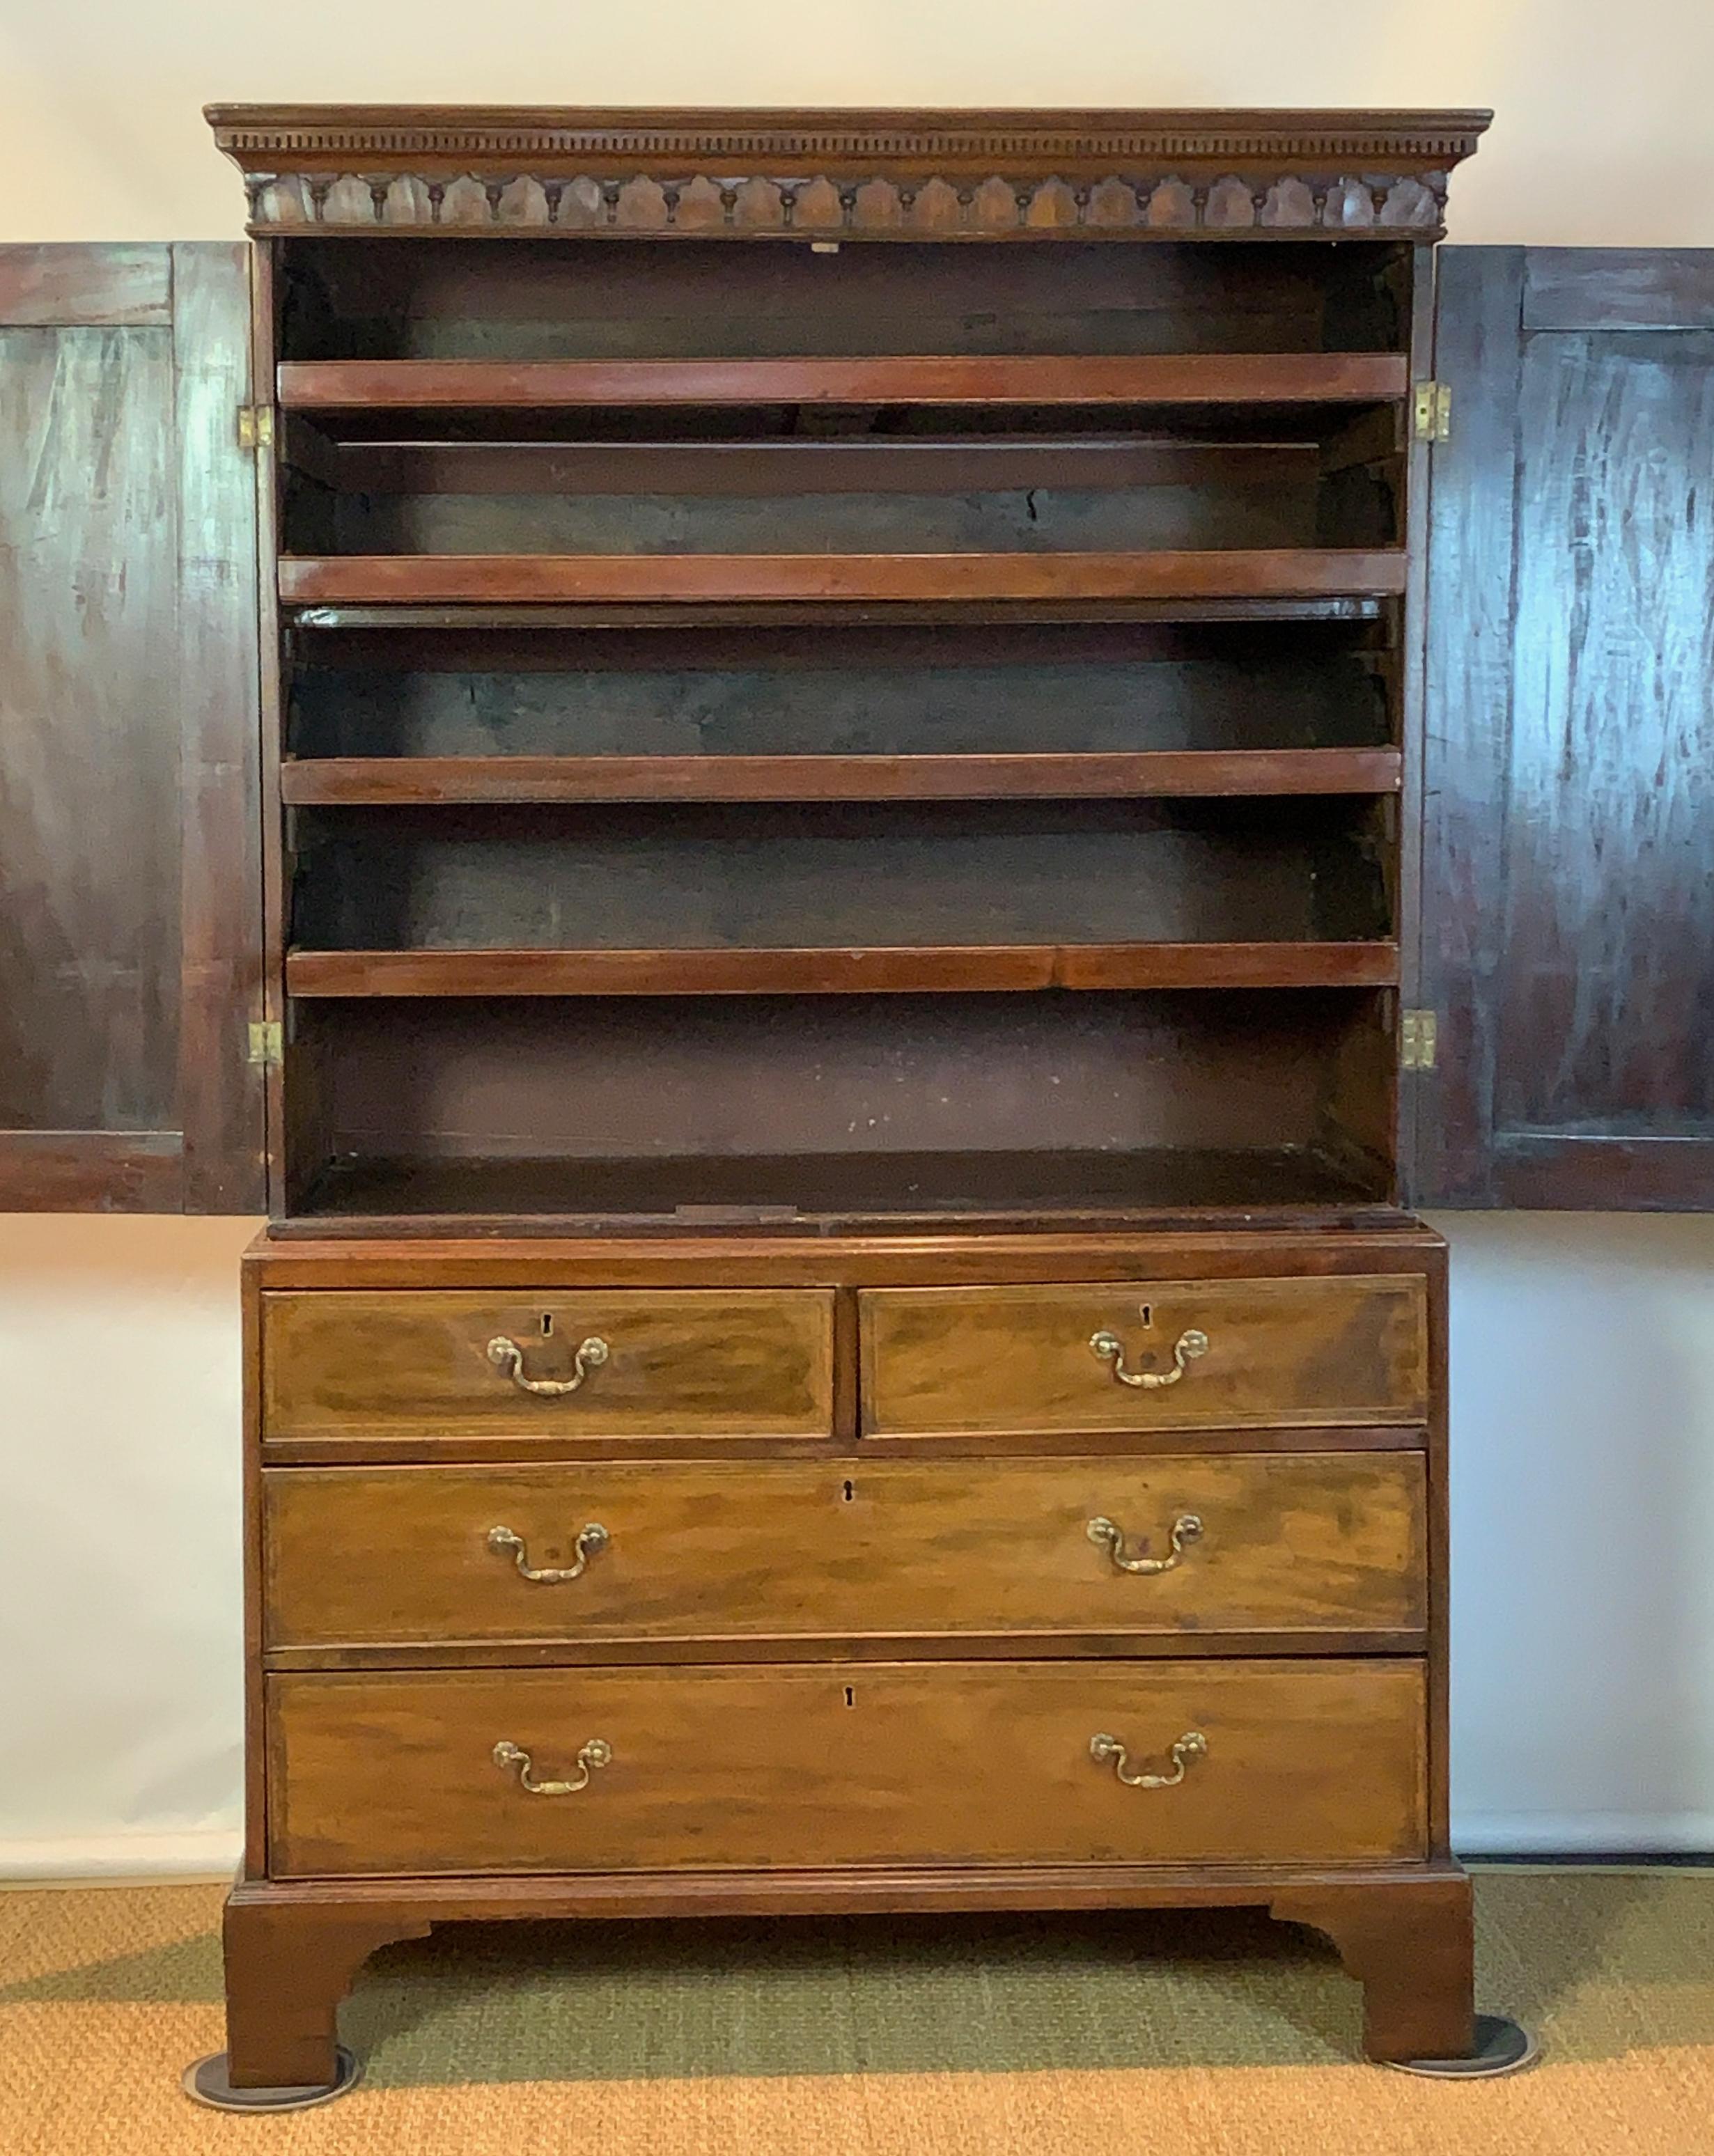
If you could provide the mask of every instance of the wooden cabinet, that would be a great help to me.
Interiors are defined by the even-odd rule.
[[[1330,1931],[1365,1982],[1375,2056],[1461,2055],[1471,2044],[1470,1895],[1446,1842],[1444,1248],[1398,1207],[1400,1014],[1417,961],[1418,739],[1433,258],[1450,167],[1475,146],[1481,116],[821,116],[392,115],[215,112],[250,191],[257,380],[273,386],[261,500],[266,1007],[284,1050],[270,1075],[269,1229],[249,1255],[248,1858],[228,1911],[228,2071],[239,2087],[331,2079],[336,1999],[367,1947],[446,1917],[1254,1903]]]
[[[936,234],[1003,236],[998,195],[934,208],[909,253],[857,246],[874,195],[812,245],[750,249],[757,316],[716,316],[697,352],[670,326],[685,273],[631,249],[628,315],[565,299],[551,264],[611,262],[604,234],[786,235],[783,192],[687,225],[634,177],[613,225],[506,180],[495,228],[560,235],[463,304],[412,178],[382,195],[392,268],[363,280],[328,268],[376,226],[346,178],[294,177],[259,195],[267,345],[284,464],[239,442],[251,385],[246,251],[218,244],[0,247],[0,612],[7,747],[0,790],[0,1209],[263,1211],[267,1018],[293,1029],[295,1076],[275,1082],[274,1206],[331,1218],[676,1211],[690,1159],[706,1203],[900,1217],[901,1190],[866,1132],[895,1136],[923,1212],[1116,1209],[1143,1186],[1164,1206],[1373,1196],[1396,1151],[1398,1194],[1420,1205],[1701,1209],[1714,1193],[1706,1032],[1710,548],[1697,506],[1714,318],[1714,252],[1441,247],[1414,264],[1411,348],[1354,276],[1302,275],[1264,234],[1326,230],[1329,202],[1371,252],[1415,234],[1401,195],[1290,194],[1146,197],[1154,241],[1117,281],[1086,236],[1132,231],[1120,178],[1022,232],[1060,236],[983,303],[997,249],[937,244]],[[259,470],[270,526],[353,550],[289,562],[290,665],[280,673],[267,594],[269,937],[264,942],[255,570]],[[1376,426],[1428,368],[1450,395],[1448,430],[1404,467]],[[1409,659],[1377,628],[1423,526],[1424,726]],[[1388,1071],[1395,988],[1411,1031],[1395,1111],[1372,1096]],[[1239,454],[1228,438],[1265,409],[1295,439]],[[490,215],[453,177],[461,241]],[[636,595],[640,576],[694,580],[670,602]],[[1197,1116],[1153,1074],[1194,1069]],[[1293,1078],[1270,1098],[1243,1084],[1258,1062]],[[354,575],[387,593],[352,618]],[[711,577],[772,579],[747,601]],[[698,305],[732,280],[697,268]]]

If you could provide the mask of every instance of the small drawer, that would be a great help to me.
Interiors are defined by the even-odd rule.
[[[1382,1634],[1386,1645],[1409,1645],[1424,1625],[1424,1475],[1419,1454],[1284,1453],[1260,1455],[1038,1460],[595,1464],[587,1466],[275,1469],[264,1475],[264,1621],[268,1647],[305,1651],[339,1647],[1039,1635]]]
[[[868,1291],[860,1297],[864,1432],[874,1435],[1173,1430],[1205,1428],[1418,1424],[1426,1417],[1428,1363],[1424,1282],[1417,1276],[1376,1276]]]
[[[277,1676],[269,1680],[270,1872],[277,1877],[925,1864],[1400,1861],[1425,1855],[1425,1687],[1419,1662],[1356,1658],[1347,1661],[1176,1661],[1128,1666],[850,1663],[789,1667]]]
[[[544,1291],[539,1295],[424,1291],[269,1293],[264,1297],[262,1357],[264,1441],[377,1435],[434,1439],[518,1435],[595,1439],[694,1436],[827,1436],[832,1426],[832,1296],[830,1291]]]

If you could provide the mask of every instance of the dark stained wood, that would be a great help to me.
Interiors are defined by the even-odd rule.
[[[1055,490],[1098,495],[1132,489],[1199,489],[1239,500],[1247,493],[1278,504],[1313,495],[1318,475],[1330,469],[1312,437],[1296,440],[1291,408],[1269,407],[1255,417],[1242,437],[1203,439],[1178,407],[1165,426],[1140,434],[1039,432],[774,436],[675,439],[511,439],[524,429],[509,410],[475,415],[505,439],[328,443],[308,446],[317,430],[286,415],[287,459],[337,492],[421,496],[460,495],[506,496],[505,510],[521,521],[521,495],[656,495],[737,504],[761,496],[789,506],[794,497],[844,494],[888,495]],[[431,417],[411,415],[387,431],[434,434]],[[363,528],[347,521],[346,545],[359,552],[353,533]],[[421,551],[471,551],[439,545]]]
[[[395,603],[316,605],[294,608],[291,624],[296,629],[336,633],[411,630],[500,630],[513,634],[536,630],[676,628],[767,629],[852,626],[853,610],[835,602],[767,603],[531,604],[526,611],[514,605],[450,603],[418,606]],[[935,628],[975,621],[999,627],[1139,624],[1371,624],[1383,620],[1385,603],[1376,598],[1345,596],[1287,598],[1219,598],[1007,603],[1003,608],[949,610],[945,603],[887,601],[864,609],[861,622],[910,628]]]
[[[0,1132],[0,1202],[7,1209],[64,1212],[177,1212],[182,1209],[184,1186],[183,1142],[177,1132],[123,1132],[10,1130]]]
[[[384,1138],[372,1150],[345,1152],[305,1190],[297,1232],[328,1235],[495,1233],[526,1219],[547,1234],[603,1234],[629,1224],[739,1231],[803,1221],[844,1233],[869,1227],[904,1234],[972,1224],[1024,1233],[1055,1221],[1083,1225],[1147,1224],[1165,1211],[1265,1213],[1380,1204],[1385,1183],[1304,1142],[1219,1149],[1182,1143],[1094,1153],[1059,1151],[901,1153],[867,1148],[819,1155],[496,1157],[382,1150]]]
[[[414,228],[449,237],[600,234],[609,244],[646,234],[734,241],[787,234],[919,240],[951,234],[992,241],[1255,237],[1291,241],[1398,233],[1439,237],[1449,170],[1472,153],[1491,116],[1485,111],[1169,111],[517,109],[224,105],[205,109],[217,141],[244,174],[252,230],[391,233]]]
[[[1714,753],[1714,555],[1701,506],[1702,453],[1714,417],[1714,254],[1685,257],[1674,270],[1609,251],[1560,261],[1556,250],[1455,249],[1442,259],[1439,367],[1465,419],[1435,455],[1425,860],[1427,932],[1422,995],[1440,1014],[1439,1069],[1419,1086],[1420,1140],[1412,1188],[1421,1202],[1634,1208],[1700,1207],[1714,1202],[1714,1070],[1705,1049],[1714,1009],[1714,912],[1706,902],[1711,808],[1700,777]],[[1634,327],[1661,311],[1672,294],[1686,327]],[[1540,285],[1539,328],[1522,313],[1530,280]]]
[[[181,1117],[177,1078],[180,823],[177,652],[177,562],[172,338],[150,304],[143,326],[115,326],[138,312],[138,257],[127,249],[112,263],[98,248],[56,260],[56,326],[0,327],[0,522],[11,542],[0,548],[0,695],[4,700],[4,756],[0,761],[0,855],[6,890],[0,920],[0,1128],[17,1138],[1,1156],[0,1210],[74,1203],[109,1209],[178,1204]],[[40,258],[31,249],[22,282],[39,284]]]
[[[1714,249],[1535,248],[1524,249],[1522,322],[1526,333],[1547,331],[1604,333],[1642,330],[1714,331]]]
[[[6,745],[0,809],[7,896],[0,917],[0,1204],[6,1209],[249,1211],[262,1206],[260,1091],[244,1060],[261,942],[255,899],[255,558],[249,463],[236,449],[233,412],[247,379],[244,250],[230,246],[0,249],[1,508],[18,544],[0,551]]]
[[[234,411],[249,393],[248,249],[200,243],[172,249],[180,573],[177,644],[182,803],[181,964],[178,1088],[185,1137],[185,1210],[216,1214],[265,1209],[264,1072],[246,1060],[247,1024],[261,1015],[264,934],[259,845],[256,489],[253,461],[234,442]]]
[[[744,756],[572,756],[308,757],[288,762],[280,769],[281,797],[290,805],[407,805],[437,803],[683,800],[686,801],[912,799],[1378,793],[1398,789],[1399,756],[1392,749],[1282,749],[1137,752]]]
[[[167,327],[172,320],[172,250],[160,244],[13,243],[0,247],[0,327],[60,328],[118,327]]]
[[[1405,557],[1390,551],[1234,548],[1198,552],[841,555],[360,555],[280,557],[280,596],[289,605],[370,602],[752,601],[788,599],[1003,601],[1390,595],[1404,588]]]
[[[924,947],[864,949],[811,948],[581,950],[290,951],[285,965],[289,992],[300,997],[654,995],[1022,992],[1057,988],[1104,989],[1388,986],[1397,980],[1397,947],[1379,942]]]
[[[1370,992],[1221,990],[1214,993],[759,997],[315,1000],[297,1003],[297,1070],[307,1054],[326,1059],[325,1119],[303,1165],[333,1172],[293,1195],[293,1212],[425,1216],[467,1208],[486,1219],[513,1204],[528,1215],[675,1213],[680,1206],[765,1207],[901,1221],[945,1210],[1020,1219],[1019,1208],[1105,1215],[1176,1205],[1374,1202],[1389,1194],[1386,1168],[1327,1152],[1340,1062],[1354,1034],[1391,1042],[1387,997]]]
[[[1151,404],[1354,403],[1398,398],[1408,386],[1408,362],[1403,354],[1250,354],[1220,355],[948,357],[536,362],[531,363],[340,361],[285,362],[278,368],[278,401],[298,410],[538,407],[561,404],[644,406],[744,404]]]
[[[1172,1861],[1383,1863],[1426,1855],[1420,1664],[1404,1660],[1241,1661],[1211,1659],[1121,1666],[936,1663],[274,1676],[269,1679],[271,1867],[274,1877],[686,1869],[709,1865],[797,1868],[819,1865]],[[1098,1732],[1116,1733],[1139,1770],[1162,1770],[1169,1747],[1191,1730],[1206,1734],[1207,1750],[1173,1789],[1127,1789],[1089,1749]],[[576,1799],[531,1796],[490,1754],[501,1740],[521,1746],[542,1779],[571,1776],[581,1747],[599,1738],[613,1754]]]

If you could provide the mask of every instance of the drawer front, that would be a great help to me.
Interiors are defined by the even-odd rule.
[[[1420,1631],[1424,1621],[1425,1534],[1423,1460],[1403,1452],[1039,1461],[596,1465],[531,1468],[278,1469],[264,1476],[266,1635],[270,1647],[986,1634]]]
[[[861,1664],[786,1667],[273,1676],[269,1681],[270,1871],[275,1876],[943,1863],[1349,1861],[1424,1856],[1424,1687],[1419,1663],[1356,1659],[1348,1662],[1171,1661],[1128,1666]],[[1174,1777],[1169,1787],[1126,1786],[1120,1774]],[[562,1791],[532,1794],[522,1776]]]
[[[537,1296],[427,1291],[272,1293],[264,1297],[263,1363],[265,1440],[373,1435],[461,1437],[512,1434],[594,1439],[670,1436],[827,1435],[832,1425],[832,1294],[829,1291],[549,1291]]]
[[[1131,1282],[967,1289],[874,1290],[860,1296],[865,1432],[901,1435],[964,1431],[983,1434],[1417,1423],[1426,1415],[1427,1350],[1424,1283],[1417,1276],[1373,1276],[1229,1281]]]

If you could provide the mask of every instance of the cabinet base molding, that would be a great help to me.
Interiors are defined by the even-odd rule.
[[[630,1874],[330,1882],[240,1882],[228,1900],[224,1930],[228,2025],[228,2073],[232,2088],[330,2087],[340,2076],[336,2010],[368,1955],[394,1941],[425,1937],[439,1922],[700,1917],[792,1916],[1251,1907],[1325,1934],[1365,1994],[1364,2053],[1389,2062],[1466,2056],[1474,2044],[1471,1897],[1469,1878],[1455,1866],[1354,1871],[1069,1866],[1035,1867]]]

